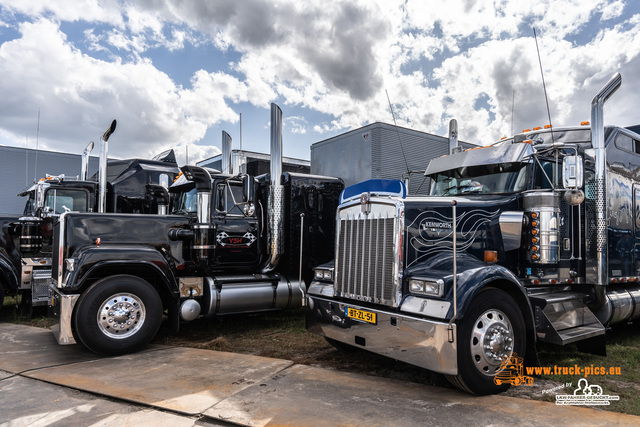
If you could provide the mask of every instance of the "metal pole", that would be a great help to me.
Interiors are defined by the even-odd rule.
[[[306,298],[306,292],[303,285],[302,280],[302,275],[303,253],[304,229],[304,220],[305,214],[301,212],[300,216],[301,220],[300,225],[300,248],[299,271],[299,288],[302,294],[302,307],[306,307],[307,303]]]

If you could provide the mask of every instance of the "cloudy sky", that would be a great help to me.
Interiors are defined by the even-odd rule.
[[[640,91],[640,3],[636,0],[540,0],[533,2],[498,0],[227,0],[0,0],[0,144],[80,153],[90,140],[97,140],[114,117],[119,126],[110,140],[110,157],[149,157],[173,147],[183,164],[188,151],[190,163],[217,154],[223,129],[231,135],[235,147],[267,153],[269,145],[269,105],[275,101],[284,113],[284,151],[287,156],[309,159],[311,144],[375,121],[394,123],[387,99],[387,92],[399,125],[446,136],[449,119],[457,118],[461,140],[486,144],[525,128],[549,123],[533,31],[537,33],[553,125],[573,125],[589,119],[589,104],[596,91],[616,72],[621,72],[624,82],[605,109],[605,122],[620,125],[640,124],[637,104]]]

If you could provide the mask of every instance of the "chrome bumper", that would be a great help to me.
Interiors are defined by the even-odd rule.
[[[80,295],[78,294],[62,295],[53,283],[49,287],[49,292],[50,296],[49,301],[49,312],[58,319],[58,323],[53,325],[51,329],[59,345],[65,345],[76,344],[72,331],[71,320],[75,304]]]
[[[333,301],[317,295],[308,295],[308,304],[306,314],[306,324],[309,331],[341,342],[433,371],[450,375],[458,375],[456,339],[453,343],[449,343],[448,323],[434,321],[395,312],[387,312],[357,305]],[[345,307],[350,307],[376,313],[377,325],[352,320],[345,316]],[[453,337],[457,337],[454,323]]]

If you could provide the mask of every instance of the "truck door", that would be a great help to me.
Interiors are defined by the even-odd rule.
[[[216,181],[214,190],[215,196],[212,219],[216,225],[216,252],[215,261],[218,267],[225,269],[244,268],[249,268],[257,266],[259,259],[259,233],[258,222],[255,212],[245,213],[245,204],[243,204],[243,189],[241,181],[225,180]]]
[[[640,271],[640,203],[640,185],[634,183],[633,188],[633,218],[634,238],[634,242],[633,258],[635,270],[634,275],[637,274],[636,272]]]

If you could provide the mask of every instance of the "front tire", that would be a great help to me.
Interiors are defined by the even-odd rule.
[[[99,281],[89,287],[78,300],[73,320],[74,330],[74,336],[76,340],[92,351],[100,354],[111,355],[118,355],[134,352],[145,346],[154,338],[161,324],[163,308],[161,300],[155,288],[143,279],[133,276],[125,275],[109,276]]]
[[[458,376],[447,376],[448,380],[457,387],[476,395],[487,395],[505,391],[511,386],[508,382],[503,384],[498,380],[494,382],[494,378],[500,370],[501,364],[504,359],[513,355],[524,356],[526,345],[524,319],[518,306],[510,295],[500,289],[488,289],[479,293],[471,302],[470,308],[459,325],[458,342]]]

